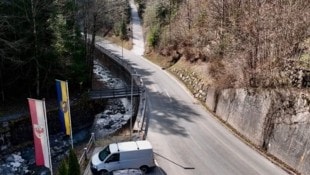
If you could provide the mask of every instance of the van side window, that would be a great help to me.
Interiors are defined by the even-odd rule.
[[[119,161],[119,157],[120,157],[119,153],[114,153],[116,154],[112,154],[107,160],[106,163],[111,162],[115,162]]]

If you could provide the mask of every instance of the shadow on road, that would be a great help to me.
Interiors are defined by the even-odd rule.
[[[142,75],[144,85],[145,85],[147,93],[147,109],[145,109],[147,114],[147,124],[152,120],[152,127],[163,134],[180,135],[186,137],[188,136],[186,129],[181,125],[182,121],[195,122],[195,117],[199,117],[199,114],[198,114],[192,110],[192,105],[195,105],[191,102],[185,101],[179,100],[181,99],[176,99],[170,96],[168,97],[165,92],[158,91],[154,92],[150,87],[154,84],[156,84],[156,82],[149,81],[148,79],[143,77],[149,77],[154,73],[145,69],[137,69],[136,67],[137,72]],[[148,125],[146,127],[146,136],[147,134]],[[132,66],[135,67],[133,63]]]
[[[155,152],[153,153],[160,157],[170,162],[171,163],[172,163],[184,169],[189,169],[187,170],[194,169],[196,168],[192,167],[188,167],[180,164],[162,155],[158,153]]]

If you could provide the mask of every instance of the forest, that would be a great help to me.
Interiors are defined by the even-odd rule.
[[[171,66],[181,61],[185,61],[193,67],[198,66],[201,70],[200,76],[206,80],[207,84],[221,88],[256,87],[270,88],[281,87],[297,87],[301,88],[310,86],[310,1],[298,0],[252,0],[248,1],[238,0],[165,0],[152,1],[146,0],[136,0],[143,23],[147,49],[145,56],[156,60],[167,67]],[[110,1],[106,0],[97,1],[91,0],[84,1],[74,0],[15,0],[11,1],[5,0],[0,2],[0,103],[2,104],[19,101],[28,97],[44,98],[53,95],[55,79],[68,80],[70,91],[77,91],[90,87],[92,73],[93,55],[96,35],[102,36],[113,35],[128,41],[129,37],[126,28],[129,23],[130,8],[127,0]]]
[[[93,65],[93,55],[95,44],[95,36],[98,35],[104,36],[111,33],[125,39],[127,35],[124,34],[129,17],[129,3],[125,0],[111,1],[107,0],[97,1],[89,0],[85,1],[67,0],[4,0],[0,2],[0,98],[0,104],[5,106],[14,103],[24,102],[26,97],[39,98],[55,97],[55,79],[67,80],[69,83],[69,88],[74,93],[90,87]],[[124,14],[122,21],[120,13]]]
[[[178,62],[183,61],[191,67],[199,67],[201,78],[206,80],[207,84],[220,88],[261,87],[263,88],[296,87],[300,88],[309,87],[310,71],[310,1],[298,0],[251,0],[247,1],[239,0],[171,0],[147,1],[139,0],[140,14],[143,18],[148,48],[147,55],[167,67],[173,66]]]

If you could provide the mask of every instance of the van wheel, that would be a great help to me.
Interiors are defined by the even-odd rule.
[[[146,173],[149,169],[149,167],[145,165],[143,166],[141,166],[140,169],[143,173]]]
[[[109,174],[107,170],[102,170],[98,173],[101,175],[108,175]]]

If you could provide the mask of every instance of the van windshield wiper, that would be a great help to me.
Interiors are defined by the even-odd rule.
[[[106,160],[105,159],[109,154],[110,156],[111,151],[110,153],[109,147],[106,147],[106,148],[102,150],[99,154],[99,156],[98,156],[100,161]]]

